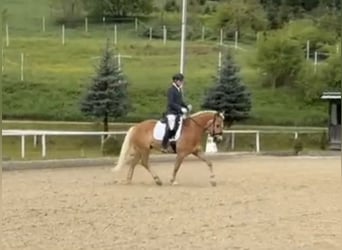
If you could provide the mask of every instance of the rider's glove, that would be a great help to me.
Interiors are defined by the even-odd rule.
[[[186,108],[182,107],[181,110],[183,114],[186,114],[188,110]]]
[[[190,113],[192,109],[192,105],[190,104],[186,106],[188,107],[187,108]]]

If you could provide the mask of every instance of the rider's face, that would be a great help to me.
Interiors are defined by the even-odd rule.
[[[183,83],[184,83],[184,81],[178,80],[177,79],[176,84],[178,87],[182,87]]]

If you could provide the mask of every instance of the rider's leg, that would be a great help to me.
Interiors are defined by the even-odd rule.
[[[163,138],[161,147],[162,151],[163,152],[167,152],[168,141],[169,137],[170,131],[168,127],[168,125],[166,125],[164,137]]]
[[[175,120],[176,116],[172,114],[170,114],[166,116],[167,120],[166,128],[164,136],[162,142],[162,152],[167,152],[168,143],[168,139],[169,141],[171,131],[174,129],[175,124]]]

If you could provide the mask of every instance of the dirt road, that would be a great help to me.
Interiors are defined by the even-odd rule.
[[[151,177],[143,168],[138,167],[131,185],[114,184],[115,179],[125,177],[127,169],[118,175],[111,173],[108,167],[13,171],[3,173],[3,242],[4,249],[138,249],[275,249],[342,250],[342,186],[339,157],[315,158],[245,156],[214,162],[214,168],[218,183],[218,187],[211,187],[209,183],[209,172],[205,165],[200,162],[185,162],[178,175],[179,186],[171,186],[167,184],[172,171],[172,163],[154,164],[153,168],[165,183],[163,187],[155,186]]]

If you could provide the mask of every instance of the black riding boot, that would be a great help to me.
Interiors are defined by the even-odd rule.
[[[170,131],[168,127],[167,127],[163,138],[162,143],[161,151],[164,152],[168,152],[168,142],[170,134],[171,131]]]

